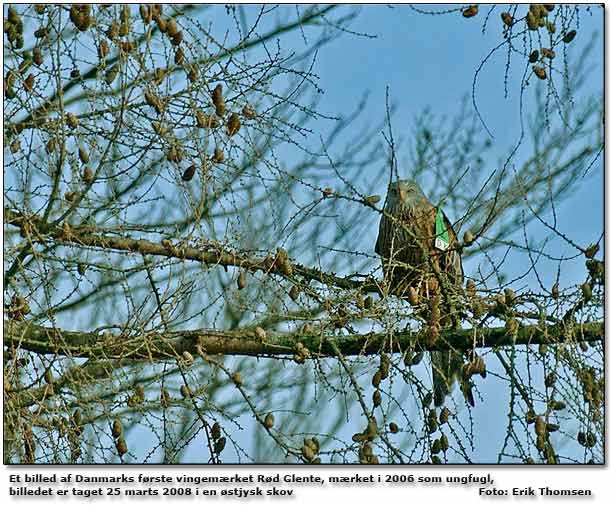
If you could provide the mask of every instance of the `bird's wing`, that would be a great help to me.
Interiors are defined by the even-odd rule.
[[[445,225],[449,235],[450,244],[451,248],[447,254],[447,264],[453,274],[456,276],[457,284],[463,284],[464,274],[461,257],[459,252],[456,248],[459,242],[455,231],[453,228],[451,223],[444,212],[442,211]]]

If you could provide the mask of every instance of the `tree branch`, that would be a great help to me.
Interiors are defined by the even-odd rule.
[[[239,330],[222,330],[204,329],[166,332],[145,332],[137,336],[100,334],[93,332],[69,331],[32,324],[4,320],[4,345],[40,353],[86,358],[123,359],[175,359],[185,351],[196,354],[198,345],[208,354],[279,357],[293,355],[297,341],[307,348],[313,357],[325,357],[336,356],[339,350],[342,355],[362,355],[377,354],[383,348],[391,352],[401,352],[409,348],[435,351],[471,349],[474,345],[480,348],[486,348],[513,345],[526,345],[576,343],[583,341],[602,341],[604,337],[604,326],[601,321],[571,326],[548,325],[544,327],[533,325],[520,327],[514,340],[504,327],[478,329],[477,338],[473,338],[475,329],[444,330],[435,344],[429,343],[422,333],[405,331],[393,335],[393,349],[388,349],[389,335],[385,332],[338,336],[277,332],[267,332],[265,339],[258,337],[253,328],[243,328]]]

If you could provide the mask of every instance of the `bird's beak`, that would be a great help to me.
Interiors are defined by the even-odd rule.
[[[404,189],[400,189],[399,192],[399,197],[401,202],[403,202],[406,200],[407,196],[407,191]]]

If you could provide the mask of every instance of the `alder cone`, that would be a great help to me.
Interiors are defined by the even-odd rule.
[[[190,166],[183,172],[182,176],[182,180],[185,181],[191,181],[195,173],[196,168],[194,164]]]
[[[547,74],[545,68],[537,66],[534,66],[533,69],[534,74],[540,79],[542,80],[546,80],[547,78]]]
[[[229,118],[227,126],[228,130],[228,136],[232,136],[236,134],[239,130],[241,126],[240,120],[238,114],[234,113],[232,113]]]
[[[465,18],[469,18],[473,17],[478,14],[478,5],[472,5],[466,9],[462,12],[463,17]]]

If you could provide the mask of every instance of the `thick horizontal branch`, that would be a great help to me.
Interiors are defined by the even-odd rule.
[[[381,293],[381,289],[373,279],[367,282],[356,281],[349,276],[344,277],[295,263],[288,259],[285,265],[269,256],[261,258],[240,252],[233,252],[225,249],[215,242],[201,248],[178,244],[173,244],[169,241],[154,242],[146,240],[100,234],[90,227],[44,227],[36,216],[27,216],[5,207],[5,222],[19,228],[33,240],[43,240],[47,237],[63,244],[90,247],[121,252],[136,253],[195,261],[203,264],[238,267],[250,271],[260,271],[291,279],[296,275],[309,280],[313,280],[329,286],[334,286],[344,289],[360,289],[365,292]]]
[[[138,333],[131,335],[113,335],[55,329],[32,324],[4,320],[4,345],[44,354],[51,354],[87,358],[159,360],[177,358],[185,351],[196,354],[198,345],[209,354],[279,357],[293,355],[298,342],[310,351],[311,355],[317,357],[337,356],[336,346],[343,355],[362,355],[377,354],[383,349],[388,352],[401,352],[409,348],[432,351],[471,349],[474,345],[479,348],[498,347],[512,345],[577,343],[583,341],[602,341],[604,337],[604,326],[602,322],[579,324],[572,326],[547,326],[543,328],[537,325],[519,327],[515,336],[510,336],[504,327],[480,328],[475,336],[475,329],[444,330],[436,343],[432,344],[418,332],[402,332],[393,334],[393,338],[384,332],[345,336],[274,332],[267,332],[264,338],[251,329],[228,331],[205,329],[186,331]]]

